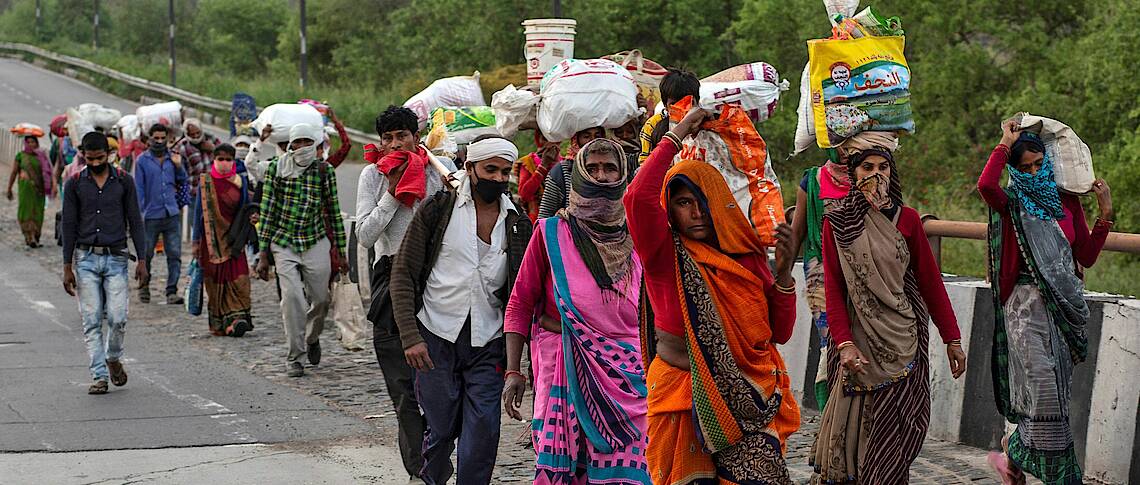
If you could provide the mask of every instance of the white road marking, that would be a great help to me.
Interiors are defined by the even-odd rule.
[[[66,330],[72,330],[72,328],[60,321],[55,306],[49,302],[38,300],[34,300],[30,293],[27,289],[15,287],[5,284],[10,290],[18,295],[23,299],[30,304],[29,305],[50,322]]]
[[[220,424],[226,426],[242,427],[247,421],[221,404],[197,394],[181,394],[172,389],[169,385],[169,379],[163,376],[155,374],[156,375],[142,375],[141,377],[173,397],[200,410],[215,413],[209,416]],[[256,442],[254,437],[242,429],[236,429],[225,434],[236,441],[251,442]]]

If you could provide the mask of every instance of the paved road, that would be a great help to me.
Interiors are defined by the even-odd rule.
[[[53,117],[83,103],[96,103],[119,110],[125,114],[133,113],[140,103],[110,95],[82,82],[19,60],[0,58],[0,125],[11,126],[20,122],[31,122],[46,128]],[[357,180],[363,165],[358,163],[346,163],[337,169],[339,195],[342,211],[351,215],[355,213]],[[228,132],[216,128],[208,130],[224,140],[228,138]],[[356,147],[352,153],[356,158],[362,154],[362,148]],[[0,159],[8,161],[9,154],[0,154]],[[43,143],[48,144],[45,137]]]

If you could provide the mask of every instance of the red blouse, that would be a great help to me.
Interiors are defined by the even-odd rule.
[[[683,336],[684,332],[676,279],[677,263],[672,234],[666,210],[661,206],[661,193],[666,174],[679,150],[672,142],[665,141],[658,144],[630,184],[623,199],[627,214],[627,221],[635,249],[644,267],[644,279],[653,311],[655,327],[672,335]],[[769,306],[768,319],[773,332],[772,343],[785,344],[791,337],[796,317],[796,296],[777,291],[767,261],[752,254],[735,260],[761,278]]]
[[[1000,294],[1003,303],[1013,291],[1019,273],[1023,270],[1025,263],[1021,256],[1008,209],[1008,196],[1000,185],[1000,179],[1010,155],[1010,150],[1007,146],[999,144],[994,149],[978,181],[978,189],[986,203],[1001,215],[1002,223],[1001,285]],[[1095,264],[1104,245],[1111,227],[1108,223],[1098,220],[1090,234],[1079,197],[1061,192],[1060,196],[1064,217],[1057,222],[1071,245],[1074,260],[1081,266],[1087,268]]]
[[[941,277],[941,272],[935,260],[918,214],[913,208],[903,206],[896,225],[905,240],[911,255],[909,266],[915,275],[921,296],[944,343],[960,338],[960,331]],[[848,307],[847,286],[841,268],[833,230],[829,221],[825,217],[822,230],[823,262],[825,270],[825,292],[829,331],[835,345],[852,340]]]

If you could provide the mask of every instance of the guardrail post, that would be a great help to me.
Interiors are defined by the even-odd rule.
[[[933,235],[929,232],[927,232],[927,238],[932,252],[936,261],[936,263],[940,268],[942,267],[941,250],[941,236]],[[920,219],[925,229],[926,222],[930,220],[939,220],[939,218],[932,214],[921,215]]]

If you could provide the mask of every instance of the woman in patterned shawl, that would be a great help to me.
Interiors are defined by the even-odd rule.
[[[790,484],[784,456],[785,439],[800,426],[799,408],[790,390],[790,378],[776,345],[788,342],[796,316],[790,226],[779,227],[775,277],[769,268],[767,250],[737,204],[721,174],[710,164],[689,159],[670,168],[684,137],[697,132],[707,113],[695,108],[667,133],[638,172],[624,198],[634,245],[645,268],[645,283],[653,310],[657,352],[647,372],[650,445],[647,456],[651,475],[655,484]]]
[[[831,341],[828,366],[830,394],[822,415],[820,428],[809,460],[817,473],[812,480],[821,483],[892,484],[908,483],[910,463],[917,457],[928,427],[930,411],[928,364],[928,320],[933,320],[945,345],[954,379],[964,374],[966,357],[961,345],[959,329],[938,269],[916,210],[903,205],[898,173],[890,151],[881,146],[849,154],[848,163],[852,187],[839,206],[825,214],[822,233],[825,289]]]
[[[1082,268],[1094,265],[1114,222],[1110,190],[1105,180],[1095,180],[1092,189],[1099,201],[1099,217],[1090,234],[1079,198],[1059,192],[1053,177],[1052,161],[1038,135],[1018,131],[1016,120],[1003,123],[1003,138],[992,153],[977,185],[990,210],[990,280],[994,291],[996,320],[992,356],[994,387],[998,410],[1017,427],[1002,440],[1003,453],[991,453],[989,460],[1006,484],[1024,483],[1023,469],[1048,484],[1082,484],[1082,472],[1075,456],[1072,431],[1068,422],[1070,389],[1074,365],[1084,360],[1087,352],[1086,323],[1090,314],[1083,296]],[[1012,184],[1003,190],[998,181],[1007,164]]]
[[[638,338],[638,311],[642,266],[634,254],[621,197],[625,191],[627,167],[619,144],[601,137],[586,144],[576,155],[570,174],[569,206],[554,217],[540,220],[528,246],[506,310],[505,322],[508,361],[503,397],[507,414],[518,420],[526,382],[520,369],[523,342],[530,340],[531,364],[535,379],[535,400],[532,433],[537,458],[534,484],[651,484],[645,457],[647,442],[645,378]]]
[[[240,225],[254,225],[256,217],[252,211],[249,183],[246,173],[237,174],[235,148],[223,143],[214,149],[213,160],[208,172],[200,175],[199,192],[194,205],[193,252],[202,270],[209,317],[209,327],[213,335],[240,337],[252,328],[249,269],[245,248],[251,241],[245,239],[252,231],[242,231]]]

